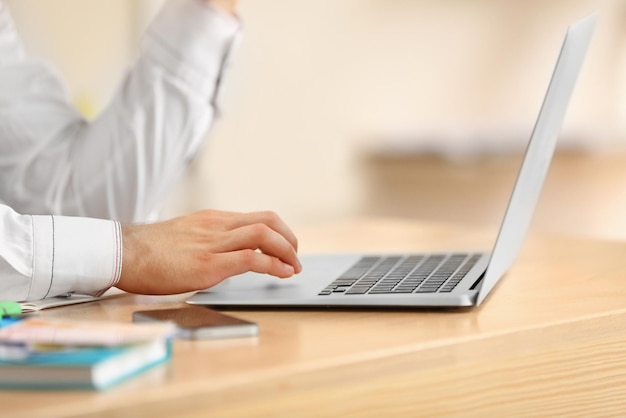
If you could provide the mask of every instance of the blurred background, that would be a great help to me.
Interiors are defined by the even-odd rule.
[[[398,216],[437,221],[470,223],[495,228],[499,223],[568,24],[595,11],[599,16],[599,25],[573,99],[533,227],[544,231],[617,239],[626,237],[626,0],[271,0],[240,0],[240,14],[244,24],[244,36],[226,80],[223,118],[211,129],[208,144],[163,208],[164,218],[203,208],[243,211],[273,209],[295,228],[356,216]],[[136,52],[141,33],[163,2],[155,0],[7,0],[30,52],[52,61],[64,76],[73,101],[88,117],[95,117],[106,104]]]

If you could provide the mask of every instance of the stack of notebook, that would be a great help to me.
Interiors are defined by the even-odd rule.
[[[24,319],[3,319],[0,330],[0,387],[18,389],[105,389],[160,364],[168,361],[171,354],[170,338],[175,331],[170,323],[154,323],[146,324],[82,321],[36,317]]]

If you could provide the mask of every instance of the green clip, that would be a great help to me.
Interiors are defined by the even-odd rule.
[[[14,317],[22,315],[22,310],[21,305],[17,302],[0,302],[0,318],[5,317]]]

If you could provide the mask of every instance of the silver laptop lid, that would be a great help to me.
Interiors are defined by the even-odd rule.
[[[568,29],[541,109],[533,131],[501,226],[491,256],[487,270],[478,294],[477,305],[482,302],[509,268],[520,249],[529,226],[555,149],[557,138],[563,122],[569,102],[596,24],[596,15],[592,15],[571,25]]]

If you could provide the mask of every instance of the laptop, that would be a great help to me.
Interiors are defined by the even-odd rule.
[[[491,252],[447,252],[408,254],[312,254],[299,257],[304,269],[297,277],[282,279],[256,273],[247,273],[232,277],[211,288],[197,292],[186,301],[190,304],[220,307],[300,308],[383,308],[468,307],[480,305],[503,277],[516,258],[530,224],[556,145],[557,138],[596,23],[596,16],[592,15],[571,25],[568,29],[545,97],[532,133],[502,222]]]

